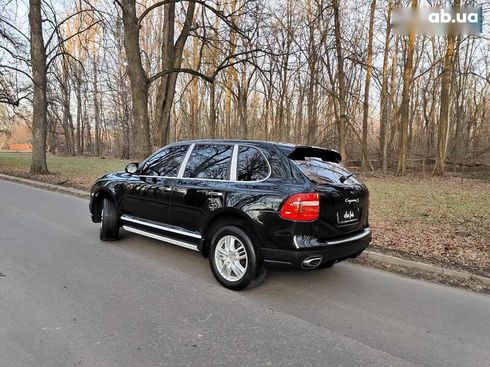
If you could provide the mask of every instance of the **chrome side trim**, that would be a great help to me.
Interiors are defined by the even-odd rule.
[[[198,249],[197,245],[192,244],[167,237],[148,232],[128,226],[123,226],[123,227],[126,231],[145,236],[151,238],[155,239],[175,245],[186,248],[191,250],[198,251]]]
[[[121,216],[121,220],[128,222],[134,223],[157,229],[169,232],[171,232],[199,239],[203,237],[198,233],[189,231],[177,228],[172,226],[164,225],[160,223],[148,220],[143,219],[128,215],[125,214]]]
[[[292,265],[292,263],[288,261],[272,260],[264,259],[264,262],[273,263],[288,265]]]
[[[132,175],[134,176],[146,178],[152,178],[156,179],[169,178],[177,178],[175,177],[164,176],[150,175]]]
[[[186,153],[179,169],[177,176],[177,178],[182,178],[184,173],[191,154],[194,148],[195,144],[196,143],[192,143]]]

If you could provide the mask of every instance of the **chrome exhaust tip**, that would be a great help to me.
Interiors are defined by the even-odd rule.
[[[317,267],[321,264],[323,257],[321,256],[315,256],[307,258],[302,262],[301,267],[303,269],[313,269]]]

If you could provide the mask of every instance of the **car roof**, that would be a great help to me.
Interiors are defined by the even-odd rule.
[[[294,144],[290,143],[277,142],[261,140],[233,139],[197,139],[195,140],[179,141],[170,145],[191,144],[193,143],[206,144],[218,143],[223,144],[247,144],[259,146],[273,146],[279,149],[287,156],[291,158],[296,157],[293,159],[301,159],[308,156],[315,156],[327,161],[341,162],[341,156],[336,150],[315,146]]]
[[[260,140],[235,139],[194,139],[196,140],[176,141],[176,142],[172,144],[189,144],[196,143],[194,144],[200,143],[198,144],[220,143],[226,143],[235,144],[239,143],[246,144],[264,144],[269,145],[286,144],[284,143],[278,143],[270,141]]]

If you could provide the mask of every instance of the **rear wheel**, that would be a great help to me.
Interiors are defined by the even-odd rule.
[[[101,211],[100,234],[100,239],[103,241],[114,241],[119,238],[119,234],[118,215],[116,206],[114,202],[110,199],[104,198],[103,202],[103,206]]]
[[[227,288],[234,290],[241,290],[253,284],[257,284],[265,277],[265,271],[260,260],[251,238],[241,228],[234,226],[226,226],[217,230],[214,235],[211,242],[211,250],[209,255],[209,259],[212,272],[218,282]]]

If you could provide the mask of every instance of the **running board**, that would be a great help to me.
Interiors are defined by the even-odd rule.
[[[179,227],[168,225],[161,223],[129,215],[125,214],[121,215],[121,220],[128,222],[145,226],[168,232],[171,232],[190,237],[200,239],[203,237],[197,232],[189,231]]]
[[[182,247],[186,248],[191,250],[198,251],[198,246],[190,243],[163,236],[153,233],[132,227],[125,225],[123,225],[123,229],[124,229],[129,232],[130,232],[151,238],[161,241],[165,242]]]

